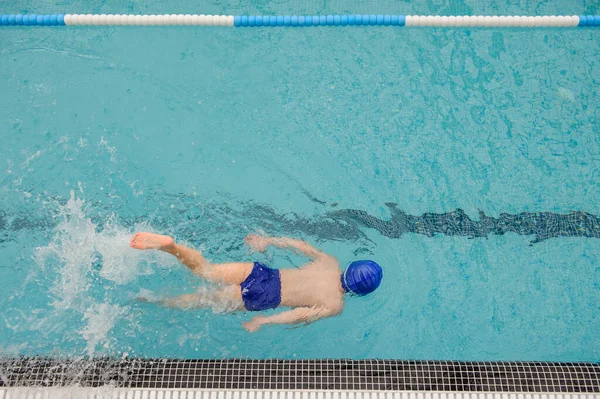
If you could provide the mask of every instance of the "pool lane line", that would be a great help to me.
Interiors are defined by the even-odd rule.
[[[306,27],[329,26],[385,26],[408,27],[443,27],[447,28],[464,27],[476,27],[480,28],[497,27],[504,28],[517,27],[521,28],[576,27],[600,27],[600,15],[542,16],[452,16],[361,14],[303,16],[291,15],[265,16],[258,15],[242,16],[225,15],[181,14],[138,15],[124,14],[0,14],[0,26],[212,26],[235,27]]]

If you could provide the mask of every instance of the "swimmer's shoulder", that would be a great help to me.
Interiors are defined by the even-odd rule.
[[[340,269],[341,271],[339,260],[334,256],[323,252],[315,261],[315,263],[319,262],[322,266],[331,267],[331,268]]]
[[[327,308],[328,310],[329,316],[336,316],[342,313],[344,308],[344,302],[343,297],[339,297],[341,298],[335,300],[328,304]]]

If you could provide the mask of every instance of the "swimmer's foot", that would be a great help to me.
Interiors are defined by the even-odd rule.
[[[130,247],[141,250],[150,249],[166,250],[174,245],[174,241],[171,237],[152,233],[144,232],[136,233],[131,239],[130,243]]]

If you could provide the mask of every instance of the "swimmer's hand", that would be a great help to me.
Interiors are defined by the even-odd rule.
[[[264,323],[265,318],[258,316],[260,317],[255,317],[249,321],[244,323],[243,322],[243,327],[249,332],[255,332],[259,330],[260,328]]]
[[[262,253],[266,251],[266,249],[271,243],[270,237],[266,237],[255,234],[250,234],[245,237],[244,241],[253,251]]]

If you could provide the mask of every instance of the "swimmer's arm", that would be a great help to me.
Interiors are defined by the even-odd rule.
[[[273,237],[269,238],[269,245],[275,246],[281,248],[290,248],[295,249],[299,251],[308,257],[315,259],[323,255],[323,252],[304,241],[285,237]]]
[[[247,236],[245,240],[247,244],[257,251],[264,252],[268,246],[273,246],[281,248],[291,248],[299,251],[309,258],[316,259],[324,255],[323,252],[304,241],[285,237],[263,237],[256,234],[252,234]]]
[[[325,317],[331,316],[334,314],[321,308],[298,307],[294,309],[270,316],[266,317],[258,316],[249,321],[250,322],[242,323],[245,329],[250,332],[256,332],[261,326],[271,324],[295,324],[304,323],[308,324]]]

